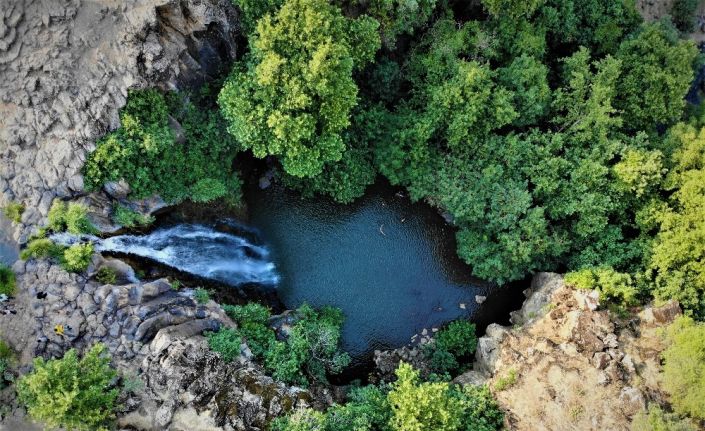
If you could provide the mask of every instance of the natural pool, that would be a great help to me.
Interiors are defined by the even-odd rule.
[[[323,198],[304,199],[297,193],[275,185],[265,190],[253,186],[246,190],[245,197],[249,213],[245,225],[215,207],[181,207],[161,218],[158,229],[144,235],[119,235],[104,239],[93,237],[98,251],[144,257],[189,274],[235,286],[254,286],[255,292],[275,291],[279,300],[288,308],[295,308],[306,302],[316,307],[331,305],[342,309],[346,317],[343,329],[343,347],[354,357],[363,358],[373,350],[400,347],[411,341],[414,334],[432,331],[449,321],[459,318],[471,318],[481,329],[490,322],[507,322],[509,311],[519,307],[521,301],[520,286],[497,286],[472,277],[471,268],[459,259],[455,252],[454,229],[432,208],[425,204],[413,203],[399,190],[384,184],[377,184],[369,189],[365,196],[352,205],[341,205]],[[54,239],[68,243],[79,238],[58,234]],[[476,296],[486,298],[478,303]]]
[[[517,287],[499,287],[470,276],[471,268],[459,259],[455,252],[454,231],[435,210],[424,204],[413,204],[398,190],[382,183],[370,188],[365,196],[352,205],[340,205],[323,198],[303,199],[296,193],[275,186],[263,191],[252,187],[246,193],[251,225],[258,229],[264,243],[268,245],[280,276],[278,295],[287,307],[292,308],[307,302],[315,306],[331,305],[341,308],[347,317],[343,332],[343,346],[355,357],[375,349],[399,347],[409,342],[413,335],[425,329],[430,331],[448,321],[467,316],[482,326],[495,321],[506,321],[509,311],[518,308],[522,299]],[[488,297],[480,306],[475,300],[475,295]]]

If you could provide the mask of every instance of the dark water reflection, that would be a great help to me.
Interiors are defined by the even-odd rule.
[[[426,328],[430,330],[456,318],[469,317],[481,326],[496,321],[506,321],[509,311],[515,309],[521,300],[517,287],[499,287],[472,277],[470,268],[456,256],[454,232],[432,208],[423,204],[413,204],[396,190],[386,185],[375,185],[361,200],[351,205],[339,205],[325,199],[303,199],[296,193],[276,187],[265,190],[250,189],[246,194],[250,215],[250,223],[260,231],[264,241],[271,249],[273,258],[281,277],[278,293],[285,306],[292,308],[307,302],[315,306],[332,305],[341,308],[347,317],[343,332],[343,346],[354,356],[360,356],[375,349],[401,346],[409,342],[412,335]],[[476,294],[489,297],[481,306],[475,302]]]
[[[18,247],[12,236],[13,228],[10,221],[0,211],[0,263],[10,265],[16,261],[18,257]]]

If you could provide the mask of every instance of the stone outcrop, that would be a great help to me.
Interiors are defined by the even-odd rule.
[[[227,365],[208,349],[203,337],[194,336],[203,329],[197,322],[190,322],[174,327],[161,330],[151,344],[149,353],[142,362],[144,380],[150,383],[138,394],[137,409],[120,416],[119,425],[126,428],[142,430],[163,429],[190,431],[195,430],[264,430],[270,420],[294,408],[311,406],[319,408],[325,407],[306,390],[289,387],[266,376],[259,367],[242,356],[234,362]]]
[[[661,404],[666,398],[660,386],[660,353],[665,347],[658,330],[671,322],[681,312],[678,304],[673,302],[660,307],[647,307],[635,318],[623,320],[606,310],[600,309],[596,292],[579,291],[565,285],[559,274],[540,273],[535,276],[522,309],[512,314],[513,328],[490,325],[485,336],[479,338],[474,369],[456,379],[458,383],[486,383],[493,389],[500,404],[507,414],[507,426],[514,430],[560,430],[569,429],[592,430],[627,430],[632,416],[651,402]]]
[[[41,225],[54,198],[74,196],[83,192],[84,183],[80,173],[87,152],[93,148],[96,140],[119,125],[118,111],[126,102],[128,89],[139,87],[185,88],[217,73],[236,56],[239,31],[235,9],[229,0],[128,0],[116,2],[104,2],[73,0],[4,0],[0,9],[0,207],[11,201],[23,203],[26,208],[15,235],[23,243],[34,228]]]

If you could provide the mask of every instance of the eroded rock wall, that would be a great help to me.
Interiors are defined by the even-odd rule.
[[[236,57],[239,32],[236,12],[229,0],[0,0],[0,207],[11,201],[23,203],[26,208],[15,235],[18,242],[25,242],[31,231],[42,224],[53,198],[82,194],[83,182],[80,172],[87,152],[93,149],[96,140],[119,125],[118,112],[125,103],[129,88],[156,86],[182,88],[202,82]]]

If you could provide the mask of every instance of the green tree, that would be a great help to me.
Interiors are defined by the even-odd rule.
[[[344,317],[341,310],[329,307],[325,307],[318,311],[305,304],[298,308],[296,313],[298,319],[291,330],[285,342],[277,341],[270,345],[270,349],[265,354],[265,366],[276,379],[289,383],[305,386],[311,381],[325,382],[327,373],[337,374],[350,363],[350,357],[340,350],[340,333]]]
[[[666,329],[666,338],[670,345],[663,353],[664,364],[663,368],[664,386],[671,396],[671,402],[676,413],[690,416],[698,420],[705,420],[705,324],[694,322],[690,317],[680,317]]]
[[[279,156],[285,172],[296,177],[308,177],[319,175],[325,164],[340,160],[345,150],[342,133],[350,123],[350,112],[357,102],[357,87],[352,77],[353,72],[372,60],[380,45],[376,21],[365,16],[355,19],[344,18],[340,9],[323,0],[287,0],[275,14],[267,15],[259,21],[250,41],[251,51],[244,64],[237,64],[220,94],[219,101],[224,117],[229,121],[228,130],[246,149],[250,149],[258,157],[273,155]]]
[[[681,31],[686,33],[693,31],[695,26],[695,15],[699,2],[698,0],[675,0],[671,7],[671,15],[675,26]]]
[[[62,359],[54,359],[46,361],[42,358],[35,358],[33,371],[17,380],[17,390],[20,401],[25,405],[30,416],[35,419],[45,423],[48,427],[63,427],[69,430],[93,430],[98,429],[114,417],[115,401],[120,391],[112,385],[117,374],[109,365],[110,359],[103,344],[96,344],[80,360],[74,349],[69,350]]]
[[[61,259],[61,265],[66,271],[73,272],[82,272],[86,270],[91,263],[94,252],[94,248],[93,243],[89,242],[87,243],[77,243],[70,246],[63,251],[63,255]]]
[[[537,123],[546,113],[551,101],[551,92],[548,82],[548,68],[539,61],[525,54],[514,59],[508,67],[499,70],[499,83],[514,93],[514,106],[519,114],[513,122],[515,126],[521,127]]]
[[[463,420],[462,401],[450,395],[450,389],[448,383],[442,382],[419,382],[419,372],[406,363],[402,362],[396,371],[397,380],[393,385],[388,397],[392,412],[392,417],[390,423],[393,429],[400,431],[423,431],[427,430],[446,431],[455,431],[459,429]]]
[[[130,91],[126,105],[120,112],[121,126],[98,141],[94,152],[90,154],[83,168],[83,172],[87,190],[96,190],[107,182],[125,180],[131,187],[130,197],[138,199],[157,194],[170,203],[178,203],[186,199],[203,202],[226,196],[236,204],[240,196],[240,182],[233,170],[233,161],[238,148],[234,140],[225,130],[225,125],[218,110],[212,109],[203,102],[204,106],[197,106],[182,95],[171,93],[165,95],[154,89]]]
[[[676,30],[661,22],[643,25],[637,33],[620,44],[616,57],[622,62],[623,71],[617,84],[617,95],[615,107],[624,112],[625,126],[633,130],[652,130],[659,125],[669,125],[680,119],[685,105],[685,96],[694,77],[694,62],[698,54],[695,44],[691,41],[679,40]]]
[[[489,13],[494,16],[508,16],[512,19],[525,18],[530,16],[537,8],[543,4],[545,0],[482,0],[483,4]]]
[[[702,216],[702,208],[705,208],[705,129],[698,130],[691,125],[679,124],[670,131],[670,138],[678,147],[673,154],[671,169],[665,181],[665,187],[672,192],[667,206],[660,206],[654,217],[659,228],[651,247],[647,268],[655,283],[655,296],[661,300],[677,299],[681,304],[687,313],[702,319],[705,315],[705,220]]]

